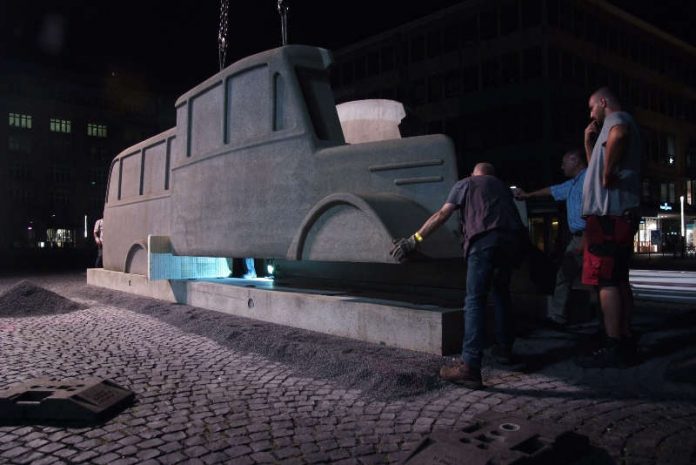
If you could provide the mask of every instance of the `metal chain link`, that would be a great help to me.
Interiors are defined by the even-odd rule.
[[[221,71],[225,67],[226,63],[227,40],[228,28],[228,20],[229,0],[221,0],[220,5],[220,20],[218,36],[219,67]]]
[[[289,8],[287,0],[277,0],[277,6],[278,12],[281,18],[281,38],[283,46],[287,45],[287,16]]]

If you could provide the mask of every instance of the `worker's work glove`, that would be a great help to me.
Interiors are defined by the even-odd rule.
[[[396,261],[401,262],[405,260],[411,253],[417,249],[419,242],[414,234],[407,238],[402,238],[394,241],[394,247],[391,249],[390,254]]]

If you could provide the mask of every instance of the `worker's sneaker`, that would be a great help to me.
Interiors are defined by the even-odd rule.
[[[440,370],[440,378],[471,389],[481,389],[483,386],[480,367],[472,367],[460,360],[457,361],[449,365],[443,365]]]

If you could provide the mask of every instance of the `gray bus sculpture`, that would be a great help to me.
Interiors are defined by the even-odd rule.
[[[182,95],[176,102],[176,127],[128,148],[115,157],[111,165],[104,211],[106,238],[103,250],[104,268],[147,275],[147,235],[168,236],[175,256],[252,257],[338,262],[394,263],[388,253],[393,239],[411,234],[426,218],[440,207],[458,176],[452,141],[442,134],[356,144],[345,144],[327,74],[332,58],[327,50],[308,46],[290,45],[253,55],[236,62]],[[460,257],[456,219],[426,242],[423,255],[434,258]]]

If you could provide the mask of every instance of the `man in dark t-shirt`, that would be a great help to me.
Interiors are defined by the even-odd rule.
[[[513,201],[512,192],[494,174],[494,167],[488,163],[478,163],[474,169],[471,176],[458,181],[453,187],[444,205],[425,222],[418,231],[408,238],[399,239],[390,253],[398,261],[403,261],[429,235],[447,221],[455,210],[460,210],[463,238],[463,254],[467,261],[467,278],[464,310],[465,330],[462,355],[454,364],[443,366],[440,371],[440,378],[474,389],[483,387],[481,375],[482,352],[484,343],[484,313],[487,295],[492,286],[495,312],[497,347],[501,360],[510,360],[513,337],[510,320],[510,299],[509,288],[511,271],[515,262],[520,258],[525,236],[523,224]]]

